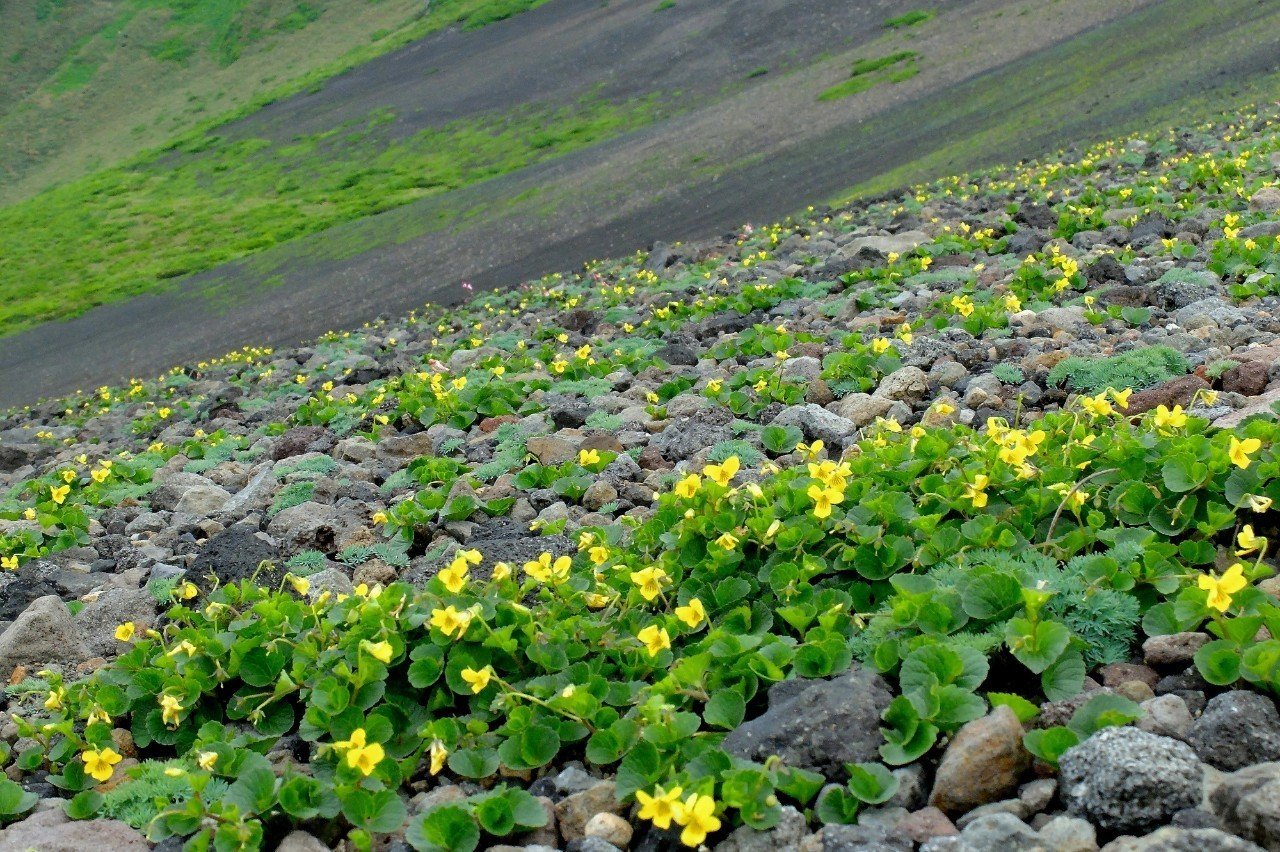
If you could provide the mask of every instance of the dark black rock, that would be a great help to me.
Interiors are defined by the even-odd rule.
[[[1280,760],[1280,716],[1272,699],[1255,692],[1236,690],[1219,695],[1209,700],[1203,714],[1194,722],[1187,738],[1189,744],[1203,761],[1221,770],[1232,771],[1258,763]]]

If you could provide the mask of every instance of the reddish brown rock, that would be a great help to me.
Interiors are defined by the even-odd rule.
[[[1256,396],[1264,392],[1269,382],[1270,366],[1262,361],[1252,360],[1243,362],[1225,372],[1222,376],[1222,387],[1224,391],[1238,393],[1247,396]]]
[[[1154,689],[1159,680],[1160,676],[1156,671],[1144,665],[1138,665],[1127,663],[1112,663],[1099,668],[1103,685],[1113,688],[1130,681],[1139,681]]]
[[[959,730],[944,754],[937,771],[929,803],[948,814],[960,814],[984,804],[1010,797],[1016,791],[1020,777],[1029,767],[1031,759],[1022,742],[1023,728],[1013,711],[1006,706],[1000,706],[987,716],[968,723]]]
[[[1170,408],[1175,405],[1189,406],[1193,397],[1197,392],[1210,389],[1209,383],[1195,374],[1176,378],[1156,386],[1132,394],[1126,413],[1130,415],[1139,415],[1162,405]]]
[[[909,814],[897,825],[897,832],[919,845],[934,837],[951,836],[959,835],[959,831],[949,818],[938,808],[930,806]]]

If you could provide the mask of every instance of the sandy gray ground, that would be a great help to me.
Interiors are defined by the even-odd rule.
[[[1035,155],[1074,139],[1102,136],[1164,104],[1224,91],[1278,70],[1277,13],[1265,7],[1252,19],[1226,13],[1201,26],[1192,45],[1178,22],[1188,0],[1092,0],[1053,4],[983,0],[948,4],[926,31],[886,37],[879,23],[914,3],[763,2],[718,4],[708,0],[681,0],[675,9],[657,13],[652,0],[555,0],[538,10],[472,33],[443,33],[336,79],[321,92],[278,104],[228,131],[284,138],[360,117],[379,106],[393,105],[405,132],[472,108],[504,108],[524,99],[564,100],[602,81],[611,97],[681,86],[692,109],[626,136],[493,180],[318,234],[183,281],[171,290],[96,309],[70,322],[47,325],[0,341],[0,405],[18,404],[135,375],[153,375],[175,363],[217,355],[242,345],[284,345],[423,304],[457,300],[464,279],[478,288],[501,287],[664,240],[692,239],[787,215],[809,203],[942,151],[955,167]],[[817,103],[816,94],[845,76],[851,59],[900,47],[904,41],[924,58],[917,78],[832,104]],[[784,44],[784,37],[812,52],[816,32],[829,43],[830,59],[806,59]],[[1123,44],[1126,59],[1095,68],[1085,64]],[[792,69],[743,81],[759,65]],[[665,16],[686,7],[687,20]],[[858,7],[849,19],[837,7]],[[983,137],[1000,131],[999,145]]]

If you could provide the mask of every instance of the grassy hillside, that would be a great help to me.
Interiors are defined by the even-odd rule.
[[[116,163],[204,123],[300,88],[442,27],[456,24],[474,28],[540,4],[538,0],[348,0],[13,0],[0,10],[0,200],[13,200],[50,183],[75,178],[87,170]]]

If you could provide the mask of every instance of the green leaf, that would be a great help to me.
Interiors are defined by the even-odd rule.
[[[491,795],[478,800],[473,807],[473,813],[482,828],[490,834],[501,837],[510,833],[515,826],[515,818],[510,803],[500,795]]]
[[[450,753],[447,759],[447,764],[452,771],[463,777],[475,779],[488,778],[496,773],[500,764],[500,759],[497,751],[491,748],[460,749]]]
[[[283,811],[298,820],[309,820],[321,816],[330,818],[338,813],[340,807],[336,796],[326,785],[308,776],[295,775],[290,777],[282,783],[278,792],[278,801]]]
[[[858,798],[846,789],[837,787],[831,787],[818,800],[815,813],[822,822],[829,825],[852,824],[857,821],[857,814],[861,804]]]
[[[424,689],[435,683],[439,678],[444,669],[445,649],[430,642],[423,642],[414,648],[410,655],[412,661],[407,674],[410,684],[417,689]]]
[[[1208,466],[1191,457],[1180,455],[1174,455],[1167,459],[1162,468],[1162,477],[1166,487],[1175,493],[1184,493],[1200,487],[1206,480],[1209,474]]]
[[[1005,635],[1006,643],[1015,657],[1033,672],[1038,674],[1046,670],[1063,652],[1067,647],[1071,638],[1070,630],[1064,625],[1057,622],[1046,620],[1034,625],[1028,618],[1014,618],[1007,621]]]
[[[780,426],[772,425],[764,428],[760,433],[762,443],[766,449],[775,454],[779,455],[791,452],[804,437],[803,432],[795,426]]]
[[[1014,712],[1020,722],[1025,724],[1040,714],[1038,706],[1019,695],[1011,693],[988,692],[985,696],[992,707],[1007,706]]]
[[[103,801],[103,795],[93,790],[85,790],[65,802],[64,811],[71,820],[82,820],[94,818],[98,813]]]
[[[406,832],[406,841],[418,852],[471,852],[478,847],[480,840],[480,828],[466,808],[455,805],[447,805],[430,810],[420,818],[411,822]]]
[[[1045,762],[1056,767],[1063,753],[1080,742],[1079,738],[1076,733],[1063,726],[1056,726],[1051,728],[1034,730],[1024,735],[1023,742],[1028,752]]]
[[[1239,679],[1242,658],[1240,648],[1234,643],[1224,640],[1215,640],[1201,647],[1194,655],[1195,664],[1202,677],[1210,683],[1219,686],[1229,685]]]
[[[723,690],[713,695],[704,708],[703,717],[707,724],[729,730],[736,728],[741,724],[745,715],[745,702],[740,694],[731,690]]]
[[[1013,612],[1021,603],[1021,586],[1018,580],[1009,574],[992,572],[976,577],[965,585],[962,597],[964,609],[973,618],[986,621],[1002,618]]]
[[[1086,670],[1082,654],[1078,650],[1070,649],[1059,657],[1041,676],[1042,689],[1048,699],[1052,701],[1064,700],[1079,694],[1083,686]]]
[[[848,784],[850,792],[862,802],[872,805],[882,804],[894,796],[898,789],[900,781],[886,767],[877,763],[845,764],[850,776]]]
[[[1094,733],[1104,728],[1126,725],[1142,717],[1143,712],[1137,703],[1119,694],[1105,693],[1092,697],[1073,714],[1068,727],[1082,739],[1086,739]]]
[[[19,815],[28,811],[35,806],[39,797],[34,793],[28,792],[16,783],[8,779],[0,781],[0,814],[7,817]]]
[[[237,779],[224,795],[223,802],[237,806],[243,815],[263,813],[270,809],[275,800],[276,777],[266,759],[256,754],[250,753],[255,760],[246,760],[240,771]]]
[[[535,724],[512,735],[499,746],[498,753],[503,764],[514,770],[533,769],[547,764],[559,751],[561,741],[558,731],[546,725]]]

